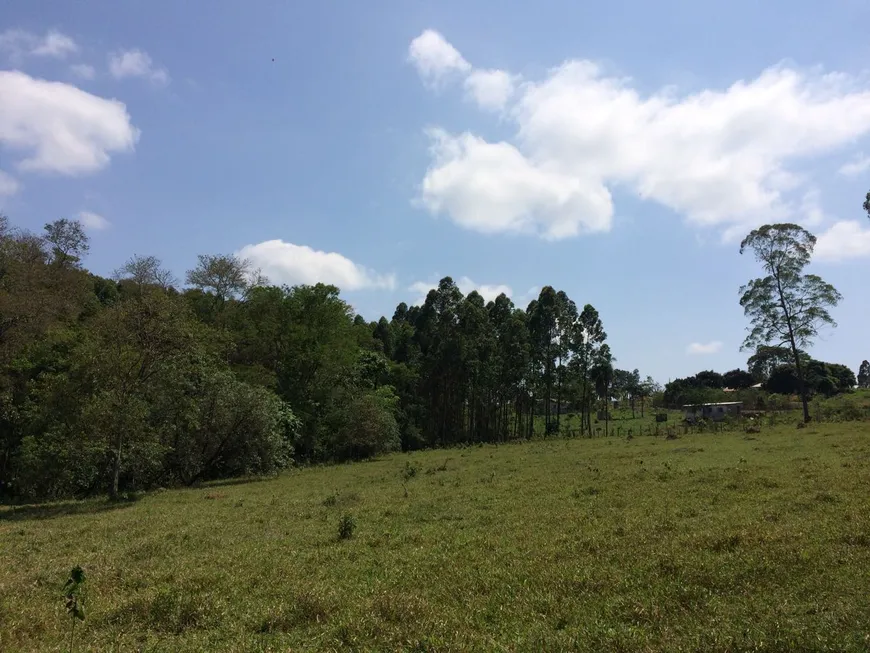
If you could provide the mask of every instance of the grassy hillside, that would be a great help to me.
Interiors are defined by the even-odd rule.
[[[90,502],[0,510],[0,651],[62,651],[68,647],[69,628],[60,589],[72,565],[81,564],[87,573],[86,620],[75,633],[77,651],[493,650],[664,651],[867,651],[870,637],[870,424],[845,423],[767,428],[759,434],[700,434],[669,440],[647,437],[549,441],[397,455],[368,463],[300,470],[271,480],[156,493],[122,505]],[[338,539],[340,519],[349,514],[357,526],[349,539]]]

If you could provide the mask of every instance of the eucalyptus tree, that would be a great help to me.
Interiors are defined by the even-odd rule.
[[[799,349],[810,346],[822,327],[837,325],[829,311],[838,304],[842,297],[834,287],[816,275],[802,273],[804,268],[809,264],[816,241],[816,237],[798,225],[783,223],[762,226],[754,230],[741,242],[740,253],[751,251],[766,273],[764,277],[754,279],[740,289],[741,296],[740,303],[752,325],[742,347],[749,349],[764,345],[789,347],[797,375],[803,410],[804,422],[809,421],[808,395],[804,364]]]
[[[551,429],[551,411],[558,344],[556,337],[557,333],[559,306],[559,300],[556,292],[552,286],[545,286],[540,292],[538,299],[529,305],[529,328],[535,374],[539,378],[543,393],[545,432],[549,433]]]
[[[606,344],[602,344],[597,351],[590,372],[590,379],[594,385],[595,391],[600,403],[604,407],[605,435],[609,435],[609,409],[611,389],[614,376],[614,372],[613,363],[615,360],[610,351],[610,347]]]
[[[591,304],[586,304],[580,313],[572,331],[570,342],[570,346],[572,353],[572,363],[576,371],[580,392],[581,414],[581,421],[582,429],[588,431],[591,435],[591,412],[590,407],[592,396],[590,382],[590,371],[607,336],[597,310]]]

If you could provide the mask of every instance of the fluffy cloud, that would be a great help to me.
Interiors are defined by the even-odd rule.
[[[870,228],[862,221],[853,220],[837,222],[826,231],[819,235],[814,252],[814,260],[834,262],[857,258],[870,257]]]
[[[20,185],[16,179],[4,171],[0,170],[0,197],[9,196],[13,195],[18,192]]]
[[[643,96],[628,79],[608,75],[594,61],[574,60],[558,66],[539,81],[524,83],[507,111],[516,125],[512,141],[492,143],[472,134],[450,135],[431,129],[433,161],[422,183],[422,202],[432,213],[445,213],[461,226],[480,231],[533,231],[548,239],[610,229],[613,213],[609,189],[618,186],[681,213],[692,224],[719,227],[736,234],[749,226],[801,212],[802,178],[789,167],[813,156],[841,147],[870,132],[870,91],[845,74],[822,74],[777,65],[753,79],[737,81],[726,88],[681,95],[668,88]]]
[[[90,211],[82,211],[78,213],[77,218],[86,229],[96,231],[107,229],[110,225],[110,223],[105,217]]]
[[[466,276],[454,280],[457,286],[463,295],[467,295],[473,291],[477,291],[486,303],[495,299],[501,294],[505,294],[508,298],[512,296],[512,290],[509,286],[502,284],[495,285],[489,284],[477,284]],[[438,282],[431,282],[417,281],[407,288],[418,296],[411,302],[415,305],[421,305],[424,303],[429,291],[437,288]]]
[[[499,111],[503,109],[514,92],[516,77],[502,70],[475,70],[466,77],[464,84],[468,95],[475,100],[479,107],[486,110]]]
[[[73,175],[96,171],[109,163],[111,154],[132,150],[139,136],[138,130],[132,125],[124,104],[116,100],[108,100],[88,93],[68,84],[37,79],[17,71],[0,71],[0,144],[10,153],[20,153],[24,156],[17,164],[23,170],[50,172]]]
[[[412,41],[409,47],[408,57],[417,69],[422,79],[429,84],[437,85],[453,73],[467,73],[471,68],[469,64],[455,48],[438,32],[430,29],[425,31]]]
[[[423,180],[420,201],[433,214],[444,213],[461,226],[485,233],[507,232],[524,233],[539,233],[548,239],[558,239],[575,235],[581,231],[594,232],[608,229],[612,212],[611,196],[607,188],[588,183],[585,179],[542,169],[531,162],[513,145],[505,142],[491,143],[469,133],[454,136],[441,130],[431,130],[433,163]]]
[[[519,77],[502,70],[494,69],[490,70],[474,69],[455,47],[446,40],[443,35],[434,30],[427,29],[411,42],[408,53],[408,59],[416,68],[423,81],[429,86],[438,88],[449,80],[465,76],[464,83],[467,96],[476,102],[480,108],[492,111],[502,110],[513,94]]]
[[[343,291],[377,288],[394,289],[396,278],[392,275],[382,275],[355,263],[341,254],[315,250],[307,246],[288,243],[281,240],[271,240],[243,247],[237,254],[241,257],[247,259],[274,283],[293,285],[298,284],[314,284],[319,282],[336,285]]]
[[[86,64],[75,64],[70,67],[71,72],[75,75],[83,79],[94,79],[96,75],[96,72],[93,66]]]
[[[691,343],[687,348],[687,354],[694,355],[701,355],[714,354],[720,351],[722,347],[722,342],[718,341],[712,341],[708,343]]]
[[[14,58],[19,58],[23,56],[37,56],[63,59],[69,55],[78,52],[79,48],[73,39],[55,30],[51,30],[41,37],[29,32],[18,29],[11,29],[0,33],[0,50],[6,51]]]
[[[870,157],[862,155],[858,155],[850,161],[841,166],[839,170],[839,174],[846,176],[857,176],[867,171],[870,167]]]
[[[169,76],[166,69],[155,67],[151,58],[146,52],[135,49],[109,54],[109,73],[118,80],[131,77],[140,77],[148,79],[157,84],[165,84],[169,82]]]

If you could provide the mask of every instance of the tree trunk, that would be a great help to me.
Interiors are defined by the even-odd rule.
[[[807,390],[802,367],[796,346],[792,336],[791,341],[792,350],[795,358],[795,364],[798,380],[798,385],[802,403],[803,414],[804,422],[807,423],[810,421],[810,416],[809,412]]]
[[[121,466],[121,459],[122,437],[120,432],[116,440],[116,446],[114,454],[112,479],[112,483],[110,489],[110,499],[114,501],[118,499],[119,495],[119,482]]]
[[[795,366],[798,378],[798,385],[802,403],[804,422],[808,423],[810,419],[808,404],[807,390],[802,367],[794,335],[794,331],[792,325],[792,317],[786,304],[779,273],[777,269],[775,276],[781,305],[788,329],[789,341],[795,361]]]
[[[545,435],[549,435],[549,428],[551,416],[551,401],[552,383],[550,363],[551,362],[550,353],[550,347],[548,344],[547,351],[547,362],[545,366],[546,392],[545,421]]]
[[[587,425],[586,423],[587,419],[587,372],[585,358],[582,363],[582,373],[581,380],[582,384],[581,399],[581,437],[585,434]]]
[[[562,386],[563,369],[562,368],[561,339],[560,340],[560,348],[558,356],[559,363],[557,369],[557,411],[556,420],[557,428],[561,429],[561,408]]]

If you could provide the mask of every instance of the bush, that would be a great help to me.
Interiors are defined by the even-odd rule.
[[[349,514],[345,514],[340,519],[338,527],[338,539],[343,540],[350,539],[352,536],[356,527],[356,523],[353,517]]]
[[[811,414],[821,420],[831,420],[852,421],[865,419],[870,416],[870,410],[861,404],[859,398],[853,395],[838,395],[838,396],[826,399],[818,398],[814,399],[811,410]]]
[[[230,371],[208,371],[179,392],[167,393],[167,404],[161,406],[165,412],[162,417],[184,427],[178,431],[167,428],[163,430],[168,452],[166,464],[168,473],[187,484],[201,480],[272,472],[288,465],[292,461],[293,445],[298,423],[288,406],[269,391],[238,381]]]
[[[405,482],[416,476],[420,470],[419,466],[415,464],[411,465],[410,461],[406,461],[405,466],[400,474]]]
[[[157,381],[133,396],[119,392],[115,387],[94,387],[87,360],[62,372],[45,374],[31,383],[28,400],[17,414],[15,427],[22,436],[12,461],[6,491],[30,499],[88,495],[108,491],[111,481],[117,434],[123,435],[119,484],[123,489],[132,490],[225,477],[272,472],[291,463],[298,422],[289,408],[268,390],[243,383],[213,359],[191,350],[168,360]]]
[[[335,458],[340,461],[357,460],[400,449],[399,429],[395,417],[395,396],[388,385],[373,392],[364,393],[351,398],[346,402],[340,402],[332,421],[331,449]]]

